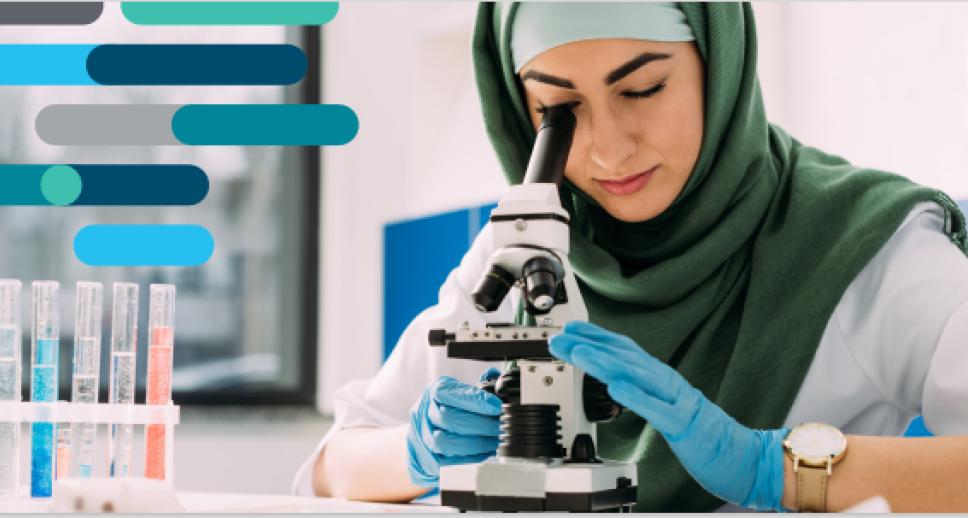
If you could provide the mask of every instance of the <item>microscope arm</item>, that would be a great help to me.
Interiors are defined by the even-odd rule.
[[[605,385],[586,374],[578,367],[557,359],[548,351],[548,342],[569,320],[588,321],[588,314],[569,259],[569,215],[561,206],[559,192],[577,121],[569,105],[549,107],[540,126],[524,183],[510,187],[490,215],[493,243],[486,271],[470,296],[480,312],[496,311],[513,286],[521,288],[520,305],[535,318],[536,326],[490,323],[483,329],[472,329],[466,321],[456,331],[432,330],[428,336],[431,346],[446,346],[448,358],[516,361],[516,366],[505,371],[492,389],[502,401],[502,441],[496,458],[479,464],[447,466],[440,470],[441,503],[464,509],[526,511],[591,511],[620,508],[635,502],[637,479],[635,465],[596,458],[596,422],[612,421],[622,410],[608,395]]]

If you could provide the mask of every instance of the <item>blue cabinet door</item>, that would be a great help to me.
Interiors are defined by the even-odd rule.
[[[384,324],[383,328],[384,346],[384,361],[388,358],[404,330],[419,313],[437,303],[439,289],[451,271],[456,268],[480,231],[487,222],[491,211],[497,204],[489,204],[421,218],[392,223],[384,227]]]

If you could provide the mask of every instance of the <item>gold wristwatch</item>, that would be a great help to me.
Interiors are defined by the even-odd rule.
[[[832,466],[842,460],[846,453],[847,441],[843,433],[832,426],[821,423],[804,423],[792,429],[787,435],[783,442],[785,452],[794,462],[793,468],[797,477],[796,512],[826,512],[827,477],[832,474]]]

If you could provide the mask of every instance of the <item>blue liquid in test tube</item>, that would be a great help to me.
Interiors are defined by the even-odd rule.
[[[0,401],[20,403],[22,397],[21,388],[21,291],[22,283],[18,280],[0,279]],[[17,498],[20,452],[20,422],[12,420],[6,421],[0,420],[0,500]]]
[[[59,342],[59,284],[55,281],[33,281],[32,357],[31,398],[32,402],[57,402],[57,373]],[[51,497],[54,472],[54,460],[56,423],[48,422],[34,422],[31,426],[31,454],[30,485],[32,497]]]

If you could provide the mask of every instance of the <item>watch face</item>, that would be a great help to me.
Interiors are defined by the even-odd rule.
[[[803,457],[837,457],[846,449],[846,438],[839,430],[831,426],[820,423],[808,423],[794,428],[791,432],[787,440],[790,449],[795,455]]]

